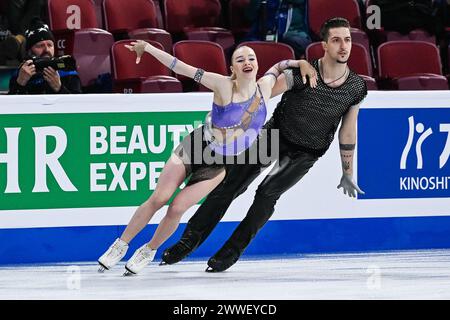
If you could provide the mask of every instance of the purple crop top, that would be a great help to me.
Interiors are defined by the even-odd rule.
[[[236,155],[244,151],[251,146],[258,136],[265,122],[267,112],[265,103],[258,84],[257,89],[251,98],[246,101],[236,103],[232,101],[223,107],[213,103],[212,110],[208,115],[205,122],[205,137],[210,143],[209,145],[211,149],[220,154],[228,156],[232,155]],[[226,144],[218,143],[213,137],[212,128],[227,129],[230,133],[239,128],[245,132],[240,134],[230,142]],[[258,90],[260,94],[260,103],[252,113],[249,109],[257,95]],[[250,116],[250,122],[244,126],[242,122],[245,116]]]

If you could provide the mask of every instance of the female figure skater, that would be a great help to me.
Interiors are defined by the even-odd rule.
[[[272,89],[283,70],[290,67],[300,67],[302,75],[309,75],[311,87],[316,85],[316,71],[306,60],[285,60],[273,66],[263,77],[256,81],[258,65],[255,53],[251,48],[245,46],[237,48],[232,54],[231,77],[205,71],[191,66],[156,48],[145,41],[138,40],[126,48],[137,53],[136,63],[140,62],[142,56],[146,51],[176,73],[189,77],[213,91],[213,107],[207,117],[204,125],[196,129],[181,142],[163,168],[155,192],[136,211],[123,233],[98,260],[100,267],[99,271],[109,270],[125,256],[129,243],[149,222],[157,210],[164,206],[183,181],[190,176],[190,180],[184,189],[174,198],[151,240],[137,250],[127,263],[125,275],[137,274],[154,258],[156,251],[175,231],[184,212],[203,198],[221,182],[225,175],[224,161],[212,164],[202,159],[204,154],[217,154],[223,157],[236,155],[246,150],[256,138],[265,121],[266,115],[266,102],[271,97]],[[200,149],[203,155],[198,154]]]

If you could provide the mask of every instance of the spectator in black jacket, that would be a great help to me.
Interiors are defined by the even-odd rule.
[[[381,26],[387,31],[396,31],[402,34],[407,34],[413,30],[418,29],[424,29],[430,34],[440,36],[443,31],[443,27],[439,10],[440,4],[443,0],[373,0],[372,4],[379,6],[381,11]]]
[[[16,74],[10,79],[9,94],[60,94],[81,93],[81,83],[76,71],[58,71],[50,67],[46,67],[41,71],[37,69],[33,62],[33,58],[54,58],[54,47],[55,41],[53,35],[46,24],[39,19],[34,19],[31,23],[30,28],[25,32],[26,40],[26,49],[28,57],[20,66]]]

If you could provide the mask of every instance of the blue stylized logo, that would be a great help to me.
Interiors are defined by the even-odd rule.
[[[405,147],[402,153],[400,165],[400,169],[406,169],[406,164],[407,158],[413,143],[414,135],[414,129],[417,133],[421,134],[418,139],[416,145],[415,149],[417,160],[417,169],[423,169],[422,145],[429,136],[433,134],[432,128],[428,128],[424,133],[424,124],[420,123],[414,124],[414,117],[411,115],[408,119],[409,125],[409,133],[407,142]],[[450,153],[450,123],[440,123],[440,132],[447,132],[447,140],[444,148],[439,158],[439,168],[444,167],[448,160]]]
[[[367,193],[358,197],[361,199],[450,197],[450,109],[427,109],[362,109],[360,115],[358,123],[358,180],[361,187]]]

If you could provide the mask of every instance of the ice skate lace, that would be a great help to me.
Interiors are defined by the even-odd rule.
[[[120,247],[118,244],[114,244],[111,248],[109,254],[108,252],[108,257],[110,258],[114,258],[122,254],[124,248]]]
[[[150,258],[151,256],[151,250],[145,248],[141,248],[138,253],[136,257],[136,263],[139,263],[145,260]]]

